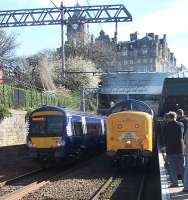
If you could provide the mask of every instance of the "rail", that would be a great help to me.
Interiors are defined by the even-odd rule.
[[[143,194],[145,181],[145,174],[141,175],[142,176],[135,177],[135,175],[131,175],[125,174],[127,175],[115,175],[109,178],[95,193],[90,199],[91,200],[98,200],[113,199],[113,197],[116,199],[126,199],[126,194],[128,198],[129,196],[129,200],[133,199],[140,200],[143,198]],[[129,188],[131,184],[131,189]],[[134,192],[137,191],[136,193]],[[130,193],[131,191],[131,195]]]
[[[42,168],[34,170],[31,171],[18,176],[7,180],[2,182],[0,182],[0,187],[1,187],[5,185],[11,184],[16,181],[26,177],[40,172],[44,170],[45,169]]]
[[[75,171],[81,168],[86,165],[87,165],[95,159],[96,159],[96,157],[92,157],[91,159],[84,161],[86,162],[79,163],[73,166],[70,164],[65,165],[65,168],[63,168],[64,171],[62,172],[62,168],[56,169],[53,173],[53,170],[49,169],[52,171],[49,175],[43,176],[41,177],[43,178],[38,178],[38,179],[33,181],[33,182],[11,192],[4,195],[0,197],[0,200],[19,200],[28,194],[37,190],[42,187],[48,183],[52,182],[52,181],[56,180],[56,178],[60,176],[64,177],[65,176],[70,175]],[[10,183],[15,183],[16,179],[15,177],[15,179],[11,179],[5,182],[5,184],[9,182]],[[16,178],[19,178],[17,180],[24,178],[24,175],[20,176]],[[29,175],[31,175],[31,173],[27,173],[26,175],[25,173],[25,177]],[[1,186],[0,188],[1,190]]]

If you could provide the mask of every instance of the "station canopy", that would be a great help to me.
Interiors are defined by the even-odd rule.
[[[104,75],[103,76],[103,82],[100,93],[103,94],[141,94],[156,95],[160,95],[162,91],[163,83],[165,78],[172,76],[172,73],[156,73],[150,72],[152,73],[136,72],[128,72],[124,73],[120,72],[122,73],[111,73]]]

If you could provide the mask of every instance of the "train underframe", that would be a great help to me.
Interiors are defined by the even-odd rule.
[[[29,155],[32,160],[40,164],[47,164],[51,163],[52,164],[56,164],[62,162],[62,160],[65,160],[65,155],[66,155],[63,149],[58,148],[54,149],[44,148],[30,148],[29,151]]]
[[[152,157],[152,153],[149,151],[143,151],[136,149],[131,149],[125,150],[120,149],[115,153],[114,154],[111,158],[112,162],[118,167],[123,168],[138,167],[136,168],[141,167],[147,166],[150,161],[151,161]]]
[[[57,148],[30,148],[29,151],[29,156],[33,161],[43,165],[53,164],[57,165],[58,164],[62,165],[66,163],[73,162],[77,160],[84,159],[91,155],[103,152],[104,150],[104,148],[102,148],[101,144],[97,144],[99,145],[94,145],[89,147],[84,145],[81,146],[77,148],[61,147]]]

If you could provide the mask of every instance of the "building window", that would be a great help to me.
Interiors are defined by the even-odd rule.
[[[142,67],[145,69],[142,71],[146,72],[148,71],[148,70],[147,66]]]
[[[124,60],[124,65],[128,64],[127,63],[127,60]]]
[[[142,51],[142,55],[147,55],[148,51],[147,49],[143,49]]]
[[[147,63],[147,59],[144,58],[143,61],[144,65],[145,64]]]
[[[126,50],[124,51],[123,52],[123,56],[127,56],[128,54]]]
[[[139,59],[137,59],[137,63],[140,64],[141,62],[141,60]]]
[[[129,64],[133,65],[131,64],[133,64],[133,60],[131,59],[129,60]]]

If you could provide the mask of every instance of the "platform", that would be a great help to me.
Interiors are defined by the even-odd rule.
[[[161,190],[162,200],[179,200],[179,199],[183,200],[188,200],[188,193],[184,193],[182,192],[183,188],[183,185],[181,180],[179,180],[179,187],[175,188],[171,188],[168,186],[172,183],[170,181],[168,172],[166,168],[165,167],[165,163],[164,158],[161,152],[159,154],[160,175],[161,183]]]

